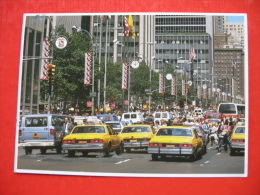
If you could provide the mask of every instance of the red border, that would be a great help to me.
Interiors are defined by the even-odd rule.
[[[0,156],[0,194],[79,194],[83,193],[106,194],[138,194],[179,193],[186,194],[190,193],[201,194],[260,194],[260,173],[259,169],[260,165],[259,128],[257,124],[259,104],[259,56],[260,34],[259,30],[260,20],[259,9],[260,11],[260,4],[258,0],[182,0],[178,1],[172,0],[162,0],[158,1],[150,0],[143,1],[137,0],[126,1],[112,0],[61,0],[57,1],[41,0],[34,1],[28,0],[18,0],[14,1],[8,0],[0,0],[0,11],[1,17],[0,24],[1,28],[0,37],[0,60],[2,63],[0,73],[0,87],[1,91],[0,100],[0,108],[1,114],[0,121],[1,127]],[[14,144],[16,123],[17,99],[20,53],[20,49],[23,15],[25,13],[89,13],[93,13],[104,12],[155,12],[218,13],[248,13],[249,51],[249,84],[250,88],[249,105],[250,112],[249,137],[249,170],[247,178],[147,178],[95,177],[45,175],[19,174],[14,174]]]

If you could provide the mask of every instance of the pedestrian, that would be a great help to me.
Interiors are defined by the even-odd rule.
[[[218,148],[218,138],[217,134],[218,128],[218,124],[213,122],[212,125],[212,126],[209,131],[210,133],[209,138],[210,144],[210,148],[208,149],[211,149],[213,145],[214,141],[216,145],[216,148]]]
[[[73,126],[71,122],[70,124],[69,118],[65,118],[65,121],[63,125],[62,130],[60,136],[61,134],[62,138],[70,133],[73,128]]]
[[[160,121],[156,120],[154,126],[154,130],[157,132],[158,131],[160,127],[159,122]]]
[[[206,119],[203,124],[202,127],[202,128],[206,135],[207,140],[206,143],[207,145],[209,142],[209,131],[210,127],[208,123],[208,120]]]
[[[161,121],[161,125],[159,126],[167,126],[167,124],[165,120],[163,118]]]

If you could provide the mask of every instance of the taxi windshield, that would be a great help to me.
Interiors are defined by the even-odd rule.
[[[80,127],[75,127],[72,133],[72,134],[87,133],[105,133],[105,130],[103,126],[78,126]]]
[[[157,136],[171,136],[192,137],[192,133],[190,129],[186,129],[170,128],[163,128],[159,129],[156,135]]]
[[[149,127],[144,127],[138,126],[136,127],[124,127],[121,133],[145,133],[150,132]]]

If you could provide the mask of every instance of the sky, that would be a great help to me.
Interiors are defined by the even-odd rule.
[[[228,16],[228,22],[231,23],[244,23],[244,16]]]

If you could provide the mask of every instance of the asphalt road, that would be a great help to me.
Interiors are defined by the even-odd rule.
[[[62,154],[56,154],[56,150],[47,150],[47,154],[40,154],[40,150],[34,149],[31,155],[26,155],[23,148],[19,147],[17,151],[17,161],[16,172],[31,173],[63,174],[74,175],[72,174],[81,175],[111,175],[115,174],[121,176],[135,176],[140,174],[140,176],[164,176],[168,177],[175,176],[181,176],[185,177],[190,176],[208,177],[213,176],[220,177],[233,176],[243,177],[245,173],[245,157],[243,152],[235,156],[230,156],[228,152],[217,153],[217,149],[211,149],[200,159],[195,161],[191,161],[183,157],[175,157],[167,156],[166,160],[159,159],[158,161],[151,161],[151,155],[146,152],[146,150],[132,150],[131,153],[122,153],[121,155],[117,155],[112,152],[109,157],[103,157],[102,154],[96,153],[90,153],[86,158],[80,153],[76,153],[76,157],[68,157],[68,153]]]

